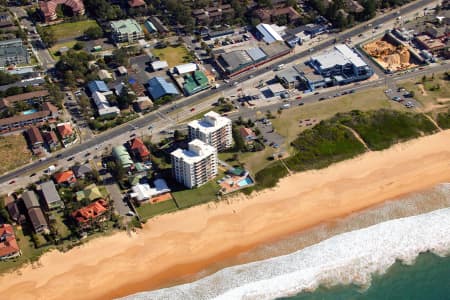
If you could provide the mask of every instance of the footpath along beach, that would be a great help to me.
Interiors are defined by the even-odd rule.
[[[138,233],[130,237],[124,232],[97,239],[66,253],[52,252],[45,254],[40,260],[40,267],[25,266],[21,270],[0,276],[0,292],[3,299],[109,299],[164,286],[179,278],[195,274],[206,268],[212,263],[220,262],[259,245],[272,242],[283,237],[309,228],[320,223],[334,220],[404,195],[431,188],[439,183],[450,182],[450,129],[436,134],[393,146],[388,150],[377,152],[368,152],[354,159],[335,164],[325,169],[294,174],[281,180],[276,188],[248,197],[239,196],[228,201],[204,205],[149,220]]]

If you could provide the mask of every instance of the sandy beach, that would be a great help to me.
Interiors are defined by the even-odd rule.
[[[295,174],[282,180],[277,188],[247,198],[242,196],[216,204],[209,204],[152,219],[145,224],[144,229],[130,237],[124,232],[94,240],[67,253],[49,252],[40,259],[41,266],[37,268],[27,266],[15,272],[0,277],[0,293],[4,299],[108,299],[158,287],[177,278],[194,274],[214,262],[218,262],[264,243],[269,243],[279,238],[308,228],[323,222],[333,220],[406,194],[430,188],[439,183],[450,182],[450,129],[434,135],[397,145],[387,150],[379,152],[369,152],[354,159],[336,164],[326,169]]]

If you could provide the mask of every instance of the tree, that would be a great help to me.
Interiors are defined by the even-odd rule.
[[[39,26],[36,26],[37,30],[41,38],[45,45],[49,48],[56,44],[57,40],[55,35],[52,29],[48,28],[43,28]]]
[[[129,58],[127,50],[125,48],[121,48],[113,51],[113,61],[120,65],[124,65],[127,66]]]
[[[103,37],[103,33],[102,29],[98,26],[92,26],[85,30],[84,35],[86,35],[89,39],[93,40],[98,39],[102,37]]]
[[[132,102],[136,100],[136,96],[134,93],[130,93],[128,86],[125,85],[122,89],[121,93],[120,94],[117,98],[117,101],[119,108],[123,109],[127,109],[132,103]]]
[[[15,82],[19,80],[19,77],[16,75],[12,75],[2,71],[0,71],[0,85],[6,85]]]
[[[76,42],[73,47],[73,49],[79,51],[77,50],[82,50],[84,47],[84,43],[80,42]]]

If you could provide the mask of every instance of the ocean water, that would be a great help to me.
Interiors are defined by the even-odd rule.
[[[450,285],[450,197],[450,184],[442,184],[429,191],[412,195],[348,217],[328,223],[270,245],[264,245],[223,264],[218,264],[203,272],[194,278],[185,279],[190,282],[154,291],[143,292],[125,297],[124,299],[373,299],[450,299],[448,289]]]
[[[363,289],[354,285],[343,286],[341,285],[330,288],[320,287],[313,292],[305,293],[301,293],[295,296],[278,298],[281,300],[342,300],[346,299],[359,300],[377,300],[381,299],[388,300],[407,300],[414,299],[443,300],[450,299],[450,257],[440,257],[430,253],[419,254],[413,265],[406,265],[400,262],[396,262],[384,275],[375,275],[369,288]]]

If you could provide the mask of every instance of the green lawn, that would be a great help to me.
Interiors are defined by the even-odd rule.
[[[300,120],[310,119],[320,121],[331,117],[340,112],[347,112],[353,110],[360,110],[365,111],[370,110],[374,110],[382,108],[406,111],[406,109],[403,105],[388,99],[384,93],[382,88],[377,88],[340,97],[301,106],[293,107],[287,110],[283,110],[281,115],[275,114],[276,119],[271,120],[274,127],[278,133],[286,138],[286,145],[296,138],[298,134],[309,127],[299,125]]]
[[[277,150],[271,147],[267,147],[263,150],[258,152],[250,152],[238,153],[238,161],[233,160],[234,152],[219,153],[219,159],[231,165],[238,165],[239,163],[243,163],[245,168],[250,171],[251,174],[254,174],[260,170],[264,168],[272,162],[269,159]]]
[[[60,239],[64,239],[71,235],[71,233],[68,227],[64,224],[63,217],[61,213],[56,213],[56,212],[52,214],[55,218],[56,222],[56,227],[58,230],[59,236],[62,238]]]
[[[48,27],[53,31],[57,40],[65,39],[70,38],[75,38],[83,35],[85,30],[91,27],[100,27],[95,20],[82,20],[84,21],[72,22],[67,22],[54,25]]]
[[[164,201],[159,203],[152,204],[148,203],[142,205],[138,207],[136,207],[136,209],[142,221],[144,221],[148,219],[157,215],[172,212],[178,209],[175,202],[172,198],[171,200]]]
[[[434,80],[431,76],[427,76],[426,81],[422,83],[422,77],[418,78],[415,78],[400,82],[398,85],[405,88],[406,90],[414,92],[414,98],[421,102],[424,107],[424,111],[429,111],[450,104],[450,81],[446,78],[444,73],[434,74]],[[439,85],[439,89],[433,89],[438,85]]]
[[[188,53],[187,49],[183,46],[174,47],[170,46],[160,49],[152,49],[152,51],[153,55],[159,57],[161,61],[162,60],[166,60],[170,68],[183,63],[184,61],[183,57],[184,57],[189,54]]]
[[[187,189],[180,191],[172,193],[179,208],[187,208],[196,205],[208,202],[216,199],[216,194],[220,189],[219,185],[216,183],[216,179],[222,178],[220,177],[224,176],[219,174],[216,178],[198,188],[194,189]]]

